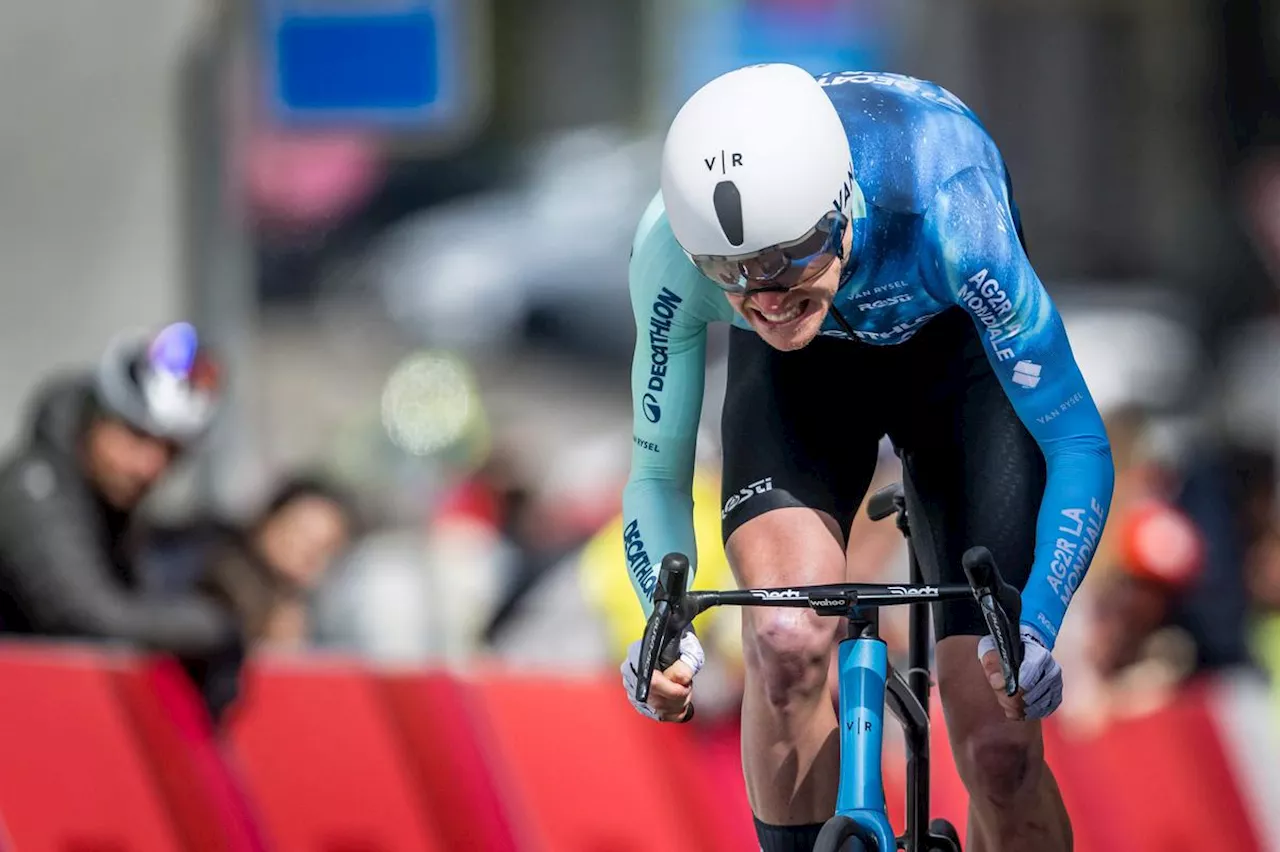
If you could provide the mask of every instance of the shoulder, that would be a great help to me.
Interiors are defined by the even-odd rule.
[[[987,168],[975,166],[960,171],[939,185],[925,212],[924,229],[941,248],[948,249],[953,256],[963,247],[977,247],[986,252],[998,249],[1003,253],[1012,252],[1020,240],[1011,194],[1006,176]]]
[[[630,272],[630,284],[633,295],[652,296],[663,286],[678,284],[686,290],[697,286],[701,275],[681,249],[672,231],[660,193],[656,193],[651,200],[639,222],[633,239],[629,264]]]
[[[1004,164],[999,149],[972,109],[956,95],[935,82],[887,72],[841,72],[818,77],[840,115],[849,139],[856,175],[869,203],[894,212],[923,212],[941,185],[956,174],[972,167],[984,167],[1003,174]]]
[[[661,313],[676,309],[704,322],[727,320],[732,312],[718,288],[701,274],[685,254],[676,240],[667,218],[661,195],[657,193],[650,202],[637,227],[633,240],[629,265],[629,285],[633,307],[637,312],[648,310],[657,304],[665,305]]]

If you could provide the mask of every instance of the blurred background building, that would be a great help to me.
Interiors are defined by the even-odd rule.
[[[231,404],[202,450],[153,501],[152,512],[169,523],[199,512],[249,522],[283,476],[317,469],[352,494],[364,519],[342,556],[317,579],[307,614],[276,652],[349,654],[382,665],[502,666],[593,673],[614,668],[639,617],[613,537],[630,456],[629,361],[635,333],[625,282],[628,249],[639,215],[655,190],[662,131],[684,98],[713,75],[752,61],[792,61],[815,72],[873,68],[936,80],[980,114],[1008,160],[1034,266],[1063,312],[1077,357],[1112,432],[1120,475],[1112,523],[1068,621],[1062,661],[1081,686],[1062,713],[1088,730],[1171,703],[1198,678],[1237,676],[1261,690],[1280,675],[1280,508],[1275,498],[1280,427],[1280,7],[1276,0],[1158,3],[1135,0],[310,0],[129,0],[0,1],[0,158],[0,255],[6,263],[0,333],[0,430],[9,440],[23,428],[29,395],[51,369],[90,363],[118,330],[190,318],[227,360]],[[715,510],[725,329],[713,330],[701,446],[700,508]],[[706,699],[732,718],[740,669],[735,624],[718,627]],[[850,563],[867,580],[905,576],[897,533],[868,525]],[[897,475],[886,451],[879,481]],[[159,549],[157,572],[178,557]],[[704,582],[732,582],[726,568]]]

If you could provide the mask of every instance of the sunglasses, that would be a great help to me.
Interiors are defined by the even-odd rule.
[[[843,235],[849,219],[841,212],[832,210],[804,235],[797,239],[744,255],[728,257],[691,254],[690,259],[701,272],[726,292],[739,295],[764,291],[784,291],[817,277],[843,254]]]

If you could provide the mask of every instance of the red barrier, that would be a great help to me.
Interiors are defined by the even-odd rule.
[[[501,782],[502,756],[494,754],[486,731],[478,730],[480,709],[478,699],[468,686],[443,673],[416,675],[397,673],[381,678],[395,721],[420,779],[426,809],[435,815],[448,850],[482,849],[486,852],[516,852],[520,847],[517,831],[508,818]]]
[[[689,726],[651,725],[654,735],[667,735],[671,745],[665,747],[664,754],[683,757],[679,762],[663,757],[683,771],[682,788],[687,791],[691,809],[699,815],[712,849],[728,852],[758,848],[742,767],[739,718],[735,717],[711,722],[702,719]]]
[[[316,660],[256,663],[247,674],[245,702],[230,728],[232,755],[240,763],[246,784],[240,789],[182,673],[85,651],[0,645],[0,815],[0,852],[175,852],[179,849],[254,852],[267,848],[304,852],[385,852],[478,849],[495,852],[637,852],[652,849],[724,852],[755,847],[742,776],[736,720],[680,726],[654,724],[633,713],[612,676],[549,679],[491,672],[461,683],[442,673],[376,675],[355,663]],[[1259,852],[1266,848],[1246,806],[1239,760],[1269,758],[1226,753],[1209,684],[1187,688],[1176,703],[1143,717],[1117,721],[1099,735],[1080,736],[1046,722],[1046,751],[1073,820],[1076,852],[1177,852],[1211,848]],[[937,703],[933,708],[933,815],[948,817],[964,832],[968,799],[956,771]],[[903,776],[902,751],[890,740],[885,749],[886,791],[892,822],[901,831]],[[259,813],[268,844],[254,834],[254,811]]]
[[[188,849],[204,852],[261,852],[266,848],[256,817],[240,782],[225,759],[204,704],[180,668],[171,659],[142,660],[115,673],[117,690],[129,714],[162,794]]]
[[[1082,755],[1087,755],[1090,776],[1106,795],[1091,812],[1099,822],[1105,820],[1115,839],[1108,848],[1130,852],[1179,852],[1183,850],[1220,849],[1236,852],[1261,852],[1261,846],[1234,781],[1201,688],[1187,688],[1177,702],[1141,718],[1116,720],[1101,735],[1077,741]],[[1107,817],[1097,816],[1099,811],[1109,812]]]
[[[24,852],[107,852],[176,852],[181,846],[133,736],[127,719],[115,699],[107,656],[87,651],[50,651],[9,646],[0,649],[0,810],[4,814],[13,847]]]
[[[230,732],[249,790],[255,798],[273,848],[306,852],[443,852],[450,849],[426,811],[402,743],[394,737],[389,714],[372,674],[353,662],[308,660],[295,662],[259,661],[246,671],[243,710],[235,716]]]
[[[614,677],[563,679],[551,684],[544,678],[504,674],[479,677],[477,684],[495,749],[505,756],[511,779],[512,808],[524,833],[522,848],[538,852],[648,852],[659,847],[666,852],[711,852],[718,847],[679,783],[681,772],[670,767],[660,727],[638,715],[628,704]],[[657,834],[642,829],[649,824]]]
[[[1045,747],[1046,760],[1054,776],[1071,822],[1075,852],[1117,852],[1137,847],[1117,846],[1115,841],[1127,836],[1123,825],[1113,825],[1114,816],[1107,805],[1106,799],[1116,794],[1101,778],[1088,750],[1080,747],[1080,743],[1064,735],[1056,719],[1050,719],[1042,725]]]

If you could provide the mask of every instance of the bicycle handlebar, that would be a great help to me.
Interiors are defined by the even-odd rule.
[[[676,552],[663,557],[654,596],[654,607],[646,626],[640,654],[641,670],[637,673],[636,700],[642,704],[647,700],[654,670],[664,671],[678,659],[680,636],[698,614],[717,605],[807,607],[821,615],[851,617],[857,608],[862,608],[973,598],[978,602],[1000,655],[1006,694],[1013,697],[1019,689],[1018,674],[1022,660],[1022,643],[1015,629],[1020,616],[1021,602],[1018,590],[1004,582],[988,549],[974,546],[964,554],[961,562],[970,583],[931,585],[844,584],[720,591],[686,591],[689,569],[688,557]]]

